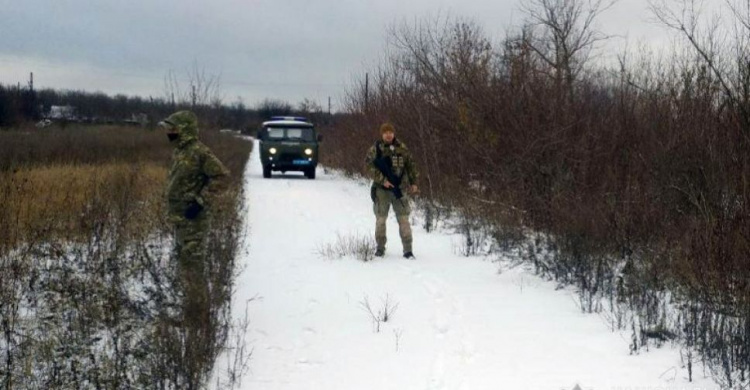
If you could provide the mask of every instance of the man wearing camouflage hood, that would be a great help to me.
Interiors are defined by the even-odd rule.
[[[369,150],[366,159],[366,168],[373,181],[371,189],[371,194],[376,221],[376,242],[377,246],[375,256],[380,257],[384,255],[386,242],[386,222],[390,208],[393,207],[399,226],[399,231],[403,248],[403,256],[408,259],[414,259],[412,248],[412,234],[409,220],[410,208],[408,194],[414,194],[418,192],[417,182],[419,177],[412,155],[404,143],[396,139],[394,126],[389,123],[384,123],[380,128],[381,139],[376,142]]]
[[[199,320],[206,308],[208,297],[207,283],[204,273],[204,264],[206,260],[206,237],[209,232],[211,201],[219,190],[223,190],[228,171],[224,166],[206,146],[198,140],[198,124],[196,115],[189,111],[178,111],[158,124],[166,130],[169,139],[175,146],[171,168],[169,173],[167,191],[168,217],[174,228],[175,252],[182,285],[186,295],[185,310],[184,316],[191,320]]]

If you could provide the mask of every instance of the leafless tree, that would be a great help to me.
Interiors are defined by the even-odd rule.
[[[298,112],[305,115],[322,113],[323,110],[321,105],[313,99],[309,98],[304,98],[298,105]]]
[[[199,66],[195,61],[192,66],[186,72],[186,82],[181,82],[174,71],[170,70],[165,77],[164,82],[165,98],[174,105],[180,105],[189,106],[192,110],[199,107],[216,106],[220,106],[222,101],[220,75],[208,74],[205,69]]]
[[[288,102],[283,100],[267,98],[257,105],[255,108],[262,119],[267,119],[274,115],[289,115],[293,113],[293,106]]]
[[[750,106],[750,43],[750,0],[724,0],[733,18],[730,23],[725,24],[719,16],[713,16],[706,22],[704,2],[700,0],[649,0],[649,7],[658,22],[670,29],[677,31],[688,43],[723,91],[724,99],[718,103],[724,108],[728,107],[739,112],[740,122],[746,141],[750,141]],[[728,30],[726,24],[731,26]]]
[[[522,11],[527,15],[527,22],[529,29],[527,31],[528,45],[552,70],[552,76],[559,88],[570,91],[572,84],[579,77],[597,44],[611,37],[598,30],[595,23],[598,17],[613,6],[618,0],[526,0],[521,6]]]

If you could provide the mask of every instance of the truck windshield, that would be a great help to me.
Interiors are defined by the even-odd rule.
[[[268,136],[269,140],[292,140],[297,141],[312,142],[315,140],[314,133],[312,128],[286,128],[274,127],[272,128],[268,128]]]

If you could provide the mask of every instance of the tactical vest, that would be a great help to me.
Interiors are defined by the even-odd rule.
[[[405,171],[406,157],[401,153],[400,153],[402,149],[399,142],[395,140],[393,144],[387,146],[382,140],[378,140],[375,145],[376,153],[376,158],[381,159],[383,156],[383,149],[387,149],[390,150],[388,157],[391,162],[391,167],[394,174],[400,178],[403,178]]]

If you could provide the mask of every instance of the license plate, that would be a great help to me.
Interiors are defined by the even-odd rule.
[[[295,165],[309,165],[311,162],[308,160],[294,160],[293,163]]]

